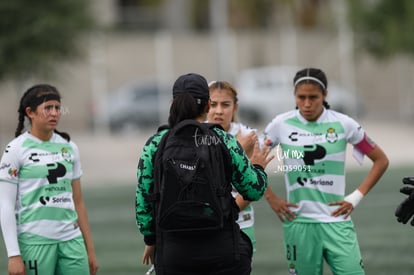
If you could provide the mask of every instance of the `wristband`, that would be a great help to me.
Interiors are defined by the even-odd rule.
[[[356,207],[364,196],[358,189],[356,189],[350,194],[345,197],[344,200],[352,204],[354,208]]]

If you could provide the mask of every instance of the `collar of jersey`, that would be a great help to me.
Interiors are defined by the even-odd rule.
[[[309,121],[304,118],[301,114],[298,108],[296,111],[296,115],[299,120],[304,124],[313,123],[319,123],[323,121],[327,113],[327,109],[324,107],[323,106],[323,111],[322,113],[316,121]]]

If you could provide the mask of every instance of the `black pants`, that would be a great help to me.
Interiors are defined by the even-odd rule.
[[[164,234],[162,238],[162,244],[156,246],[155,260],[156,274],[159,275],[249,275],[251,272],[252,246],[250,239],[242,232],[238,231],[236,238],[231,230],[217,232],[213,234],[193,233],[184,235],[180,234]],[[236,242],[237,254],[235,254],[234,245],[235,240]]]

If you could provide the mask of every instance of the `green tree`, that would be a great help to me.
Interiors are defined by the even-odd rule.
[[[396,1],[384,0],[365,1],[355,0],[349,0],[349,12],[351,25],[356,34],[358,48],[366,50],[375,56],[382,59],[399,54],[406,54],[414,57],[414,16],[414,1],[410,0],[400,0]]]
[[[0,1],[0,79],[25,79],[30,76],[46,75],[48,76],[53,75],[54,69],[61,61],[72,59],[81,56],[82,51],[79,45],[79,38],[92,27],[93,23],[89,8],[90,1],[82,0],[20,0],[4,1]]]

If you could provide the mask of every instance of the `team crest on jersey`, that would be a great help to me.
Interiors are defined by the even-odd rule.
[[[290,263],[289,268],[289,275],[297,275],[297,273],[294,263]]]
[[[18,169],[13,167],[9,169],[8,172],[9,176],[13,178],[16,178],[18,174]]]
[[[69,162],[73,161],[72,160],[71,154],[70,153],[68,149],[66,148],[62,148],[61,150],[61,154],[64,159]]]
[[[326,135],[325,134],[326,140],[330,143],[335,143],[338,139],[338,135],[335,130],[335,129],[331,127],[331,128],[328,129]]]

